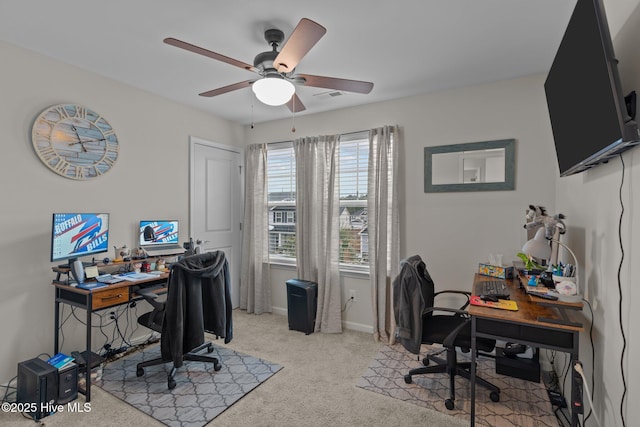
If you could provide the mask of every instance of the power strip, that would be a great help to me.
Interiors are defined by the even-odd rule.
[[[572,371],[574,381],[574,385],[572,388],[572,410],[579,414],[584,414],[583,395],[583,379],[579,372],[575,368],[575,364]],[[576,361],[576,364],[581,363]]]

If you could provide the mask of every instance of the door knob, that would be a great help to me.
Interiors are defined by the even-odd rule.
[[[197,239],[196,242],[197,245],[201,245],[205,243],[209,243],[209,241]]]

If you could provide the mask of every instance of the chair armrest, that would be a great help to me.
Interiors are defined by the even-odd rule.
[[[455,340],[460,332],[471,320],[470,316],[468,312],[464,310],[454,309],[443,307],[432,307],[427,309],[422,313],[425,314],[435,311],[441,311],[453,313],[459,316],[462,320],[458,326],[450,332],[447,336],[443,341],[443,346],[447,348],[453,348]]]
[[[466,327],[471,320],[470,318],[466,318],[464,321],[448,334],[446,338],[443,341],[443,346],[447,348],[453,348],[454,346],[455,341],[458,335],[463,328]]]
[[[162,310],[165,303],[157,301],[158,295],[150,290],[145,289],[139,289],[135,290],[136,294],[142,297],[157,310]]]
[[[442,294],[453,294],[462,295],[466,297],[466,301],[460,308],[460,310],[465,310],[468,305],[470,304],[470,300],[471,292],[455,290],[445,290],[434,293],[434,298]]]
[[[431,312],[438,311],[442,311],[457,314],[465,318],[470,318],[469,314],[466,310],[449,308],[445,307],[429,307],[423,311],[423,315]]]
[[[135,293],[141,296],[147,300],[154,300],[158,298],[157,294],[151,291],[144,289],[139,289],[135,290]]]

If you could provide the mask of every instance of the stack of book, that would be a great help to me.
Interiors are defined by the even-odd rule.
[[[59,370],[62,370],[67,367],[74,363],[74,358],[62,353],[58,353],[46,361],[50,364],[55,367]]]

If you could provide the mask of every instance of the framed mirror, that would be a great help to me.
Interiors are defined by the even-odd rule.
[[[499,140],[428,147],[424,147],[424,189],[425,193],[444,192],[494,191],[511,190],[515,189],[515,139]]]

